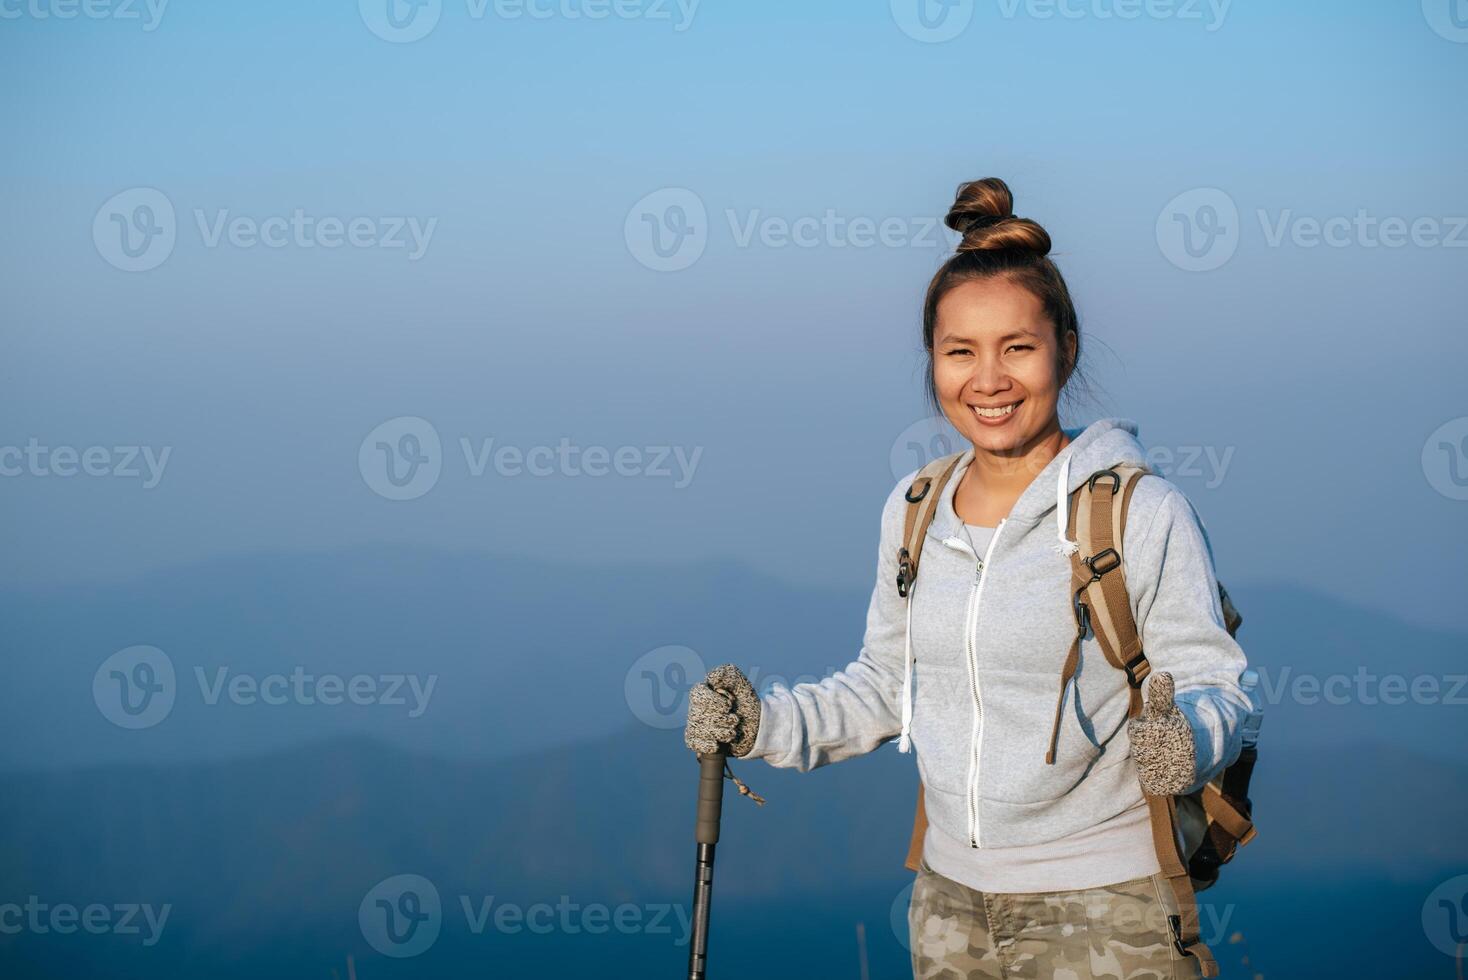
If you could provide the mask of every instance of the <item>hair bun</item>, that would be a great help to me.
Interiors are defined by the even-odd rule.
[[[1002,179],[991,177],[960,184],[945,221],[946,225],[963,236],[957,247],[958,252],[974,251],[1007,250],[1030,252],[1037,258],[1048,254],[1051,247],[1050,237],[1039,224],[1029,219],[1016,217],[1013,212],[1013,194]]]

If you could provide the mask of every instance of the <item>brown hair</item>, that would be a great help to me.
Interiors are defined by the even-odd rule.
[[[933,377],[934,335],[938,303],[953,287],[968,281],[1002,277],[1030,291],[1041,301],[1042,309],[1055,328],[1060,360],[1057,366],[1063,394],[1069,395],[1073,379],[1082,390],[1090,387],[1080,367],[1081,339],[1078,318],[1063,276],[1048,255],[1052,241],[1044,228],[1033,220],[1013,215],[1013,194],[1002,179],[991,177],[960,184],[945,223],[963,236],[954,254],[936,272],[928,287],[923,308],[923,342],[928,355],[927,396],[936,415],[943,415]],[[1065,333],[1076,333],[1076,362],[1065,364]]]

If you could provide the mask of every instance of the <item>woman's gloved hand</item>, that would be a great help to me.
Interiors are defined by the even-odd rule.
[[[1144,792],[1152,796],[1178,795],[1191,786],[1196,777],[1196,751],[1191,727],[1174,701],[1174,679],[1169,672],[1160,672],[1151,677],[1146,700],[1138,717],[1129,720],[1127,727],[1132,753]]]
[[[760,701],[752,685],[739,668],[732,664],[723,664],[708,672],[704,681],[690,687],[685,742],[695,753],[712,754],[718,751],[720,743],[727,745],[729,754],[739,758],[746,755],[754,748],[760,719]]]

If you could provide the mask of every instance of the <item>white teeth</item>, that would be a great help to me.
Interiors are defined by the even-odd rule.
[[[1013,403],[1001,408],[993,409],[976,406],[971,406],[977,415],[988,418],[999,418],[1011,414],[1018,403]]]

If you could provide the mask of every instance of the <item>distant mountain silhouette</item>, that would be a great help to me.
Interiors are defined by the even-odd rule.
[[[150,949],[122,937],[0,934],[0,976],[8,978],[329,976],[356,953],[359,979],[480,975],[675,975],[687,952],[667,935],[469,935],[457,901],[627,903],[687,910],[695,766],[681,739],[677,694],[699,665],[638,659],[669,644],[691,648],[705,667],[732,660],[757,679],[819,677],[847,665],[859,652],[868,592],[795,589],[744,565],[577,567],[411,548],[368,548],[327,554],[267,554],[213,561],[121,582],[0,592],[8,675],[0,697],[0,899],[170,904],[167,940]],[[1432,632],[1300,588],[1241,583],[1231,576],[1231,591],[1246,620],[1239,639],[1265,677],[1267,712],[1255,794],[1262,833],[1208,899],[1249,929],[1255,962],[1298,975],[1420,976],[1449,962],[1421,938],[1425,895],[1468,863],[1468,749],[1454,677],[1464,672],[1464,636]],[[728,792],[717,887],[723,972],[774,979],[840,975],[829,950],[848,950],[855,921],[867,921],[875,976],[902,976],[901,905],[910,876],[902,867],[916,786],[914,762],[890,747],[807,775],[736,761],[737,773],[771,801],[762,809]],[[437,676],[421,718],[404,705],[213,703],[198,686],[290,674],[298,666],[311,674]],[[445,899],[444,937],[422,959],[392,960],[369,948],[356,916],[373,886],[400,873],[427,877]],[[136,731],[109,722],[92,690],[104,659],[137,643],[162,649],[176,672],[176,699],[166,719]],[[1409,697],[1413,678],[1434,678],[1434,697]],[[1388,673],[1405,678],[1403,705],[1380,682]],[[1348,922],[1357,944],[1300,940],[1337,934]]]
[[[725,563],[599,567],[558,565],[465,552],[375,546],[322,554],[263,554],[198,563],[122,582],[0,591],[10,681],[0,693],[0,767],[31,769],[105,762],[161,762],[248,755],[328,737],[362,735],[414,750],[473,759],[502,758],[617,730],[632,718],[623,687],[637,658],[666,644],[690,647],[707,666],[730,660],[763,677],[822,676],[844,666],[859,653],[868,592],[793,588],[756,569]],[[1231,591],[1246,617],[1240,640],[1278,702],[1270,704],[1264,737],[1275,747],[1333,746],[1360,738],[1468,764],[1462,722],[1468,703],[1468,687],[1450,679],[1468,672],[1464,635],[1431,631],[1297,587],[1240,582],[1230,576]],[[438,675],[437,685],[421,718],[388,706],[206,703],[196,680],[288,673],[298,665],[313,673]],[[178,673],[178,700],[166,721],[145,730],[124,732],[106,720],[92,701],[92,676],[109,654],[136,644],[156,645],[170,657]],[[1437,704],[1363,704],[1356,681],[1319,688],[1332,674],[1352,678],[1365,669],[1365,698],[1378,696],[1384,674],[1435,678]],[[1329,704],[1326,695],[1345,692],[1347,704]],[[1309,679],[1297,700],[1294,685],[1303,674]]]
[[[586,936],[468,935],[458,902],[557,903],[687,907],[696,768],[678,733],[639,726],[587,742],[489,762],[432,757],[362,739],[338,739],[246,759],[161,765],[127,765],[0,775],[0,899],[169,903],[173,912],[164,940],[151,950],[115,937],[0,936],[0,973],[7,977],[328,976],[348,952],[360,958],[359,977],[455,977],[493,962],[497,975],[528,976],[550,964],[612,976],[674,974],[687,952],[670,936],[614,936],[595,944]],[[1254,794],[1262,831],[1206,900],[1252,933],[1254,963],[1305,963],[1312,975],[1344,975],[1369,962],[1371,976],[1418,976],[1441,956],[1420,939],[1400,942],[1432,884],[1462,871],[1468,792],[1464,769],[1393,747],[1347,743],[1332,749],[1275,750],[1260,765]],[[868,756],[805,774],[735,760],[736,772],[770,801],[759,809],[728,786],[716,890],[725,965],[735,953],[747,971],[760,964],[759,946],[785,951],[763,971],[768,978],[855,974],[831,968],[821,949],[842,955],[856,919],[868,921],[880,975],[901,975],[903,953],[888,920],[912,877],[901,867],[916,783],[912,762],[887,745]],[[368,947],[357,921],[358,907],[375,884],[399,874],[423,875],[444,899],[445,934],[433,959],[388,961]],[[1300,948],[1297,931],[1332,932],[1360,904],[1379,906],[1356,949],[1347,941]]]
[[[351,912],[372,884],[395,873],[421,873],[447,892],[487,892],[527,902],[566,892],[611,901],[682,897],[688,881],[696,767],[679,734],[638,727],[589,742],[488,763],[429,757],[363,740],[337,740],[249,759],[161,766],[126,766],[0,776],[1,895],[23,895],[42,887],[54,894],[133,895],[195,905],[187,918],[207,935],[267,933],[287,922],[329,921]],[[1261,762],[1254,791],[1262,835],[1243,852],[1236,870],[1242,879],[1304,873],[1405,874],[1433,872],[1463,861],[1468,787],[1465,769],[1385,746],[1351,743],[1334,749],[1271,753]],[[913,763],[889,745],[865,757],[804,774],[735,759],[736,773],[770,801],[760,809],[728,787],[724,835],[733,863],[720,869],[720,895],[759,898],[838,894],[846,890],[899,884],[916,785]]]

